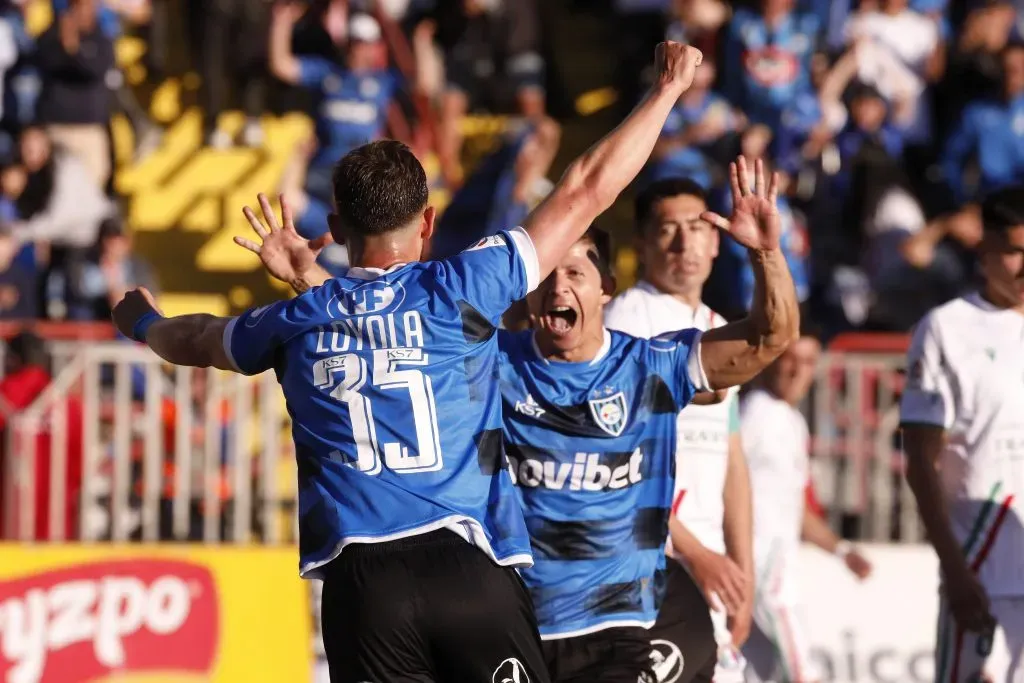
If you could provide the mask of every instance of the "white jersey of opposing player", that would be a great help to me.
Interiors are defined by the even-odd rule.
[[[762,389],[755,389],[745,396],[740,406],[740,419],[743,448],[748,466],[753,502],[755,563],[759,579],[765,578],[779,561],[790,561],[799,550],[807,484],[809,476],[809,432],[806,420],[800,411],[785,401]]]
[[[940,457],[940,474],[949,505],[952,528],[962,542],[969,564],[978,571],[980,579],[991,597],[1024,595],[1024,315],[992,306],[976,293],[952,301],[932,311],[916,327],[908,355],[907,383],[901,400],[901,424],[924,424],[946,428],[947,443]]]
[[[706,548],[721,554],[726,552],[723,529],[724,506],[723,493],[727,474],[730,413],[736,400],[736,391],[730,391],[727,401],[710,406],[690,405],[680,412],[677,423],[676,476],[674,507],[676,516]],[[702,303],[696,310],[671,295],[663,293],[649,283],[642,281],[615,298],[605,309],[605,323],[607,327],[640,337],[651,338],[667,332],[693,327],[704,330],[722,326],[727,322]]]

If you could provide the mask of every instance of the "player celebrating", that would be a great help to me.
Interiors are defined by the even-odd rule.
[[[646,631],[656,618],[675,468],[675,416],[697,391],[722,388],[749,380],[785,347],[796,328],[798,315],[795,291],[781,256],[775,252],[779,227],[774,203],[776,183],[766,189],[760,162],[753,193],[738,183],[746,174],[742,157],[732,175],[736,210],[730,222],[706,211],[703,220],[723,227],[749,248],[763,278],[760,300],[750,318],[705,334],[691,328],[646,341],[604,329],[603,308],[612,287],[606,252],[591,233],[576,243],[527,302],[534,329],[519,334],[499,332],[500,380],[504,414],[504,436],[512,477],[518,484],[536,563],[522,572],[537,610],[547,663],[554,681],[636,682],[643,673],[653,682],[658,675],[650,660],[651,645]],[[303,242],[277,233],[255,248],[272,274],[299,289],[330,277],[324,270],[312,269],[307,277],[297,277],[288,265],[302,259]],[[668,669],[683,662],[658,662]]]
[[[742,681],[743,662],[738,649],[749,633],[753,595],[752,523],[748,473],[740,442],[736,391],[705,394],[679,414],[672,538],[668,551],[690,569],[710,604],[721,607],[711,611],[718,651],[698,680]],[[690,179],[675,178],[656,181],[636,197],[635,222],[645,279],[613,300],[605,314],[610,327],[643,337],[654,337],[676,327],[695,327],[706,331],[724,325],[725,321],[700,301],[702,291],[719,248],[719,232],[700,216],[707,210],[704,190]],[[670,652],[692,650],[694,633],[675,628],[680,616],[687,615],[696,607],[691,600],[668,594],[652,638],[663,642]],[[669,565],[669,574],[685,571],[674,562]]]
[[[699,51],[673,42],[657,46],[655,85],[624,123],[572,164],[552,193],[518,229],[490,238],[451,259],[421,263],[435,224],[423,168],[405,145],[391,141],[372,143],[348,153],[335,168],[333,182],[338,214],[331,217],[331,235],[347,244],[353,267],[348,273],[294,299],[251,310],[234,319],[203,315],[162,318],[145,290],[129,292],[113,313],[118,327],[171,363],[256,374],[274,367],[287,399],[299,463],[301,572],[306,576],[323,576],[323,633],[332,682],[409,681],[547,680],[532,607],[514,568],[531,565],[529,538],[502,461],[500,396],[492,379],[498,352],[494,329],[508,305],[530,293],[642,168],[674,103],[689,86],[702,57]],[[280,229],[265,197],[260,202],[270,230]],[[765,268],[779,267],[768,250]]]
[[[840,557],[856,576],[863,579],[870,573],[871,566],[854,547],[836,537],[823,519],[805,503],[810,488],[808,424],[799,408],[813,382],[821,345],[815,337],[805,335],[789,347],[759,379],[758,384],[743,400],[740,419],[743,448],[748,461],[754,508],[754,553],[757,579],[753,629],[742,650],[747,660],[746,680],[776,683],[810,683],[821,679],[816,675],[800,614],[799,588],[792,571],[802,540]]]
[[[928,314],[915,329],[909,353],[907,383],[901,402],[901,423],[907,462],[907,480],[915,496],[930,541],[939,557],[942,581],[935,682],[1024,681],[1024,661],[1020,649],[1024,634],[1024,449],[1024,186],[1016,185],[989,196],[982,205],[985,233],[979,248],[984,284],[980,291],[949,302]]]

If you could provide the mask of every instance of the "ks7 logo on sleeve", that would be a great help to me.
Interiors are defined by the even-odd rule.
[[[10,581],[0,582],[0,683],[67,683],[91,680],[116,673],[169,672],[207,673],[211,670],[219,643],[219,602],[213,577],[207,568],[187,562],[157,559],[96,562],[36,574]]]

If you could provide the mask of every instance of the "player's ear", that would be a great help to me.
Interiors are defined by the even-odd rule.
[[[610,274],[602,275],[602,292],[601,301],[602,305],[605,305],[611,301],[617,288],[617,281],[614,275]]]
[[[341,245],[346,244],[347,238],[342,222],[337,214],[330,213],[327,218],[329,230],[335,243]]]
[[[434,207],[428,205],[424,211],[422,219],[421,230],[421,236],[424,242],[429,242],[434,232],[436,215],[436,211]]]

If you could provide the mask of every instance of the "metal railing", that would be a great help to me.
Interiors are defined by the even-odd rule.
[[[3,537],[16,540],[145,541],[223,541],[276,543],[293,540],[294,496],[283,488],[279,470],[291,439],[281,438],[289,419],[273,372],[251,378],[210,369],[170,368],[146,347],[120,342],[83,343],[31,406],[8,420],[5,441]],[[38,487],[37,474],[43,468],[49,481],[46,487]],[[69,430],[80,431],[80,446],[72,447]],[[74,529],[66,527],[69,516],[76,520]],[[68,411],[76,403],[81,410]]]

